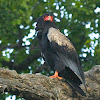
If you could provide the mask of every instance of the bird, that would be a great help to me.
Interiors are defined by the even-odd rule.
[[[81,84],[83,84],[86,91],[86,86],[84,74],[82,69],[78,54],[74,46],[71,42],[69,38],[67,37],[62,33],[60,31],[56,26],[53,14],[51,13],[45,13],[37,19],[36,29],[37,33],[37,38],[39,42],[39,46],[42,56],[45,61],[55,72],[53,76],[50,76],[50,78],[57,78],[61,80],[61,79],[65,79],[68,84],[75,90],[80,94],[83,96],[86,96],[86,94],[80,87]]]

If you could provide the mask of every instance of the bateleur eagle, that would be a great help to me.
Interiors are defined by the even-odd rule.
[[[83,84],[85,86],[85,90],[86,88],[84,74],[82,70],[82,68],[79,59],[78,55],[73,45],[69,39],[63,34],[57,28],[54,21],[54,16],[48,12],[37,19],[36,32],[37,30],[37,36],[39,43],[40,49],[45,60],[48,65],[55,70],[55,74],[50,78],[57,78],[61,79],[64,78],[69,85],[79,93],[84,96],[86,96],[84,92],[80,87],[80,84]]]

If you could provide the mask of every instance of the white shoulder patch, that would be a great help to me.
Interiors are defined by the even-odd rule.
[[[49,41],[52,42],[54,41],[55,42],[60,46],[66,46],[70,49],[73,49],[75,52],[75,49],[73,45],[69,39],[57,29],[56,29],[52,27],[51,27],[48,32],[47,36]]]
[[[56,39],[55,38],[56,35],[52,33],[58,32],[57,31],[57,29],[56,29],[52,27],[51,27],[48,32],[47,36],[50,42]]]

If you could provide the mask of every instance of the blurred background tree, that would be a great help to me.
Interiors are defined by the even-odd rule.
[[[44,68],[43,62],[44,63],[42,58],[41,58],[39,49],[38,48],[38,42],[36,36],[35,27],[36,23],[36,19],[43,14],[49,12],[53,13],[55,17],[56,24],[60,31],[70,38],[70,39],[75,46],[78,53],[79,54],[82,65],[85,71],[89,70],[93,66],[99,64],[100,64],[100,35],[99,37],[100,29],[100,1],[98,0],[0,0],[0,67],[6,67],[4,68],[14,69],[19,73],[31,73],[40,72],[43,74],[48,75],[54,73],[51,71],[47,71],[51,69],[46,69],[46,65]],[[0,95],[0,100],[6,100],[6,99],[9,95],[8,93],[4,95]],[[15,99],[19,100],[17,97]]]

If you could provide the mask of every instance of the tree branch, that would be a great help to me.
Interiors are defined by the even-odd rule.
[[[24,68],[24,70],[28,68],[28,67],[33,61],[37,59],[41,56],[40,52],[35,52],[37,53],[31,54],[22,62],[17,65],[14,65],[12,69],[14,69],[18,71],[19,70],[23,70]]]
[[[12,71],[8,69],[0,68],[0,93],[8,92],[24,98],[26,100],[100,100],[100,67],[99,65],[94,67],[89,71],[85,72],[86,79],[87,85],[88,83],[87,89],[88,93],[86,93],[87,97],[83,97],[78,94],[74,91],[72,89],[68,84],[63,81],[56,79],[52,79],[46,76],[39,74],[17,74],[16,71],[12,70]],[[83,89],[84,91],[84,88]]]
[[[14,69],[18,71],[20,71],[24,69],[24,70],[27,69],[30,64],[35,60],[41,56],[40,52],[36,52],[36,53],[28,55],[28,57],[22,62],[16,65],[15,64],[14,62],[10,61],[9,62],[5,61],[1,61],[2,65],[4,66],[8,66],[10,70],[11,69]]]

